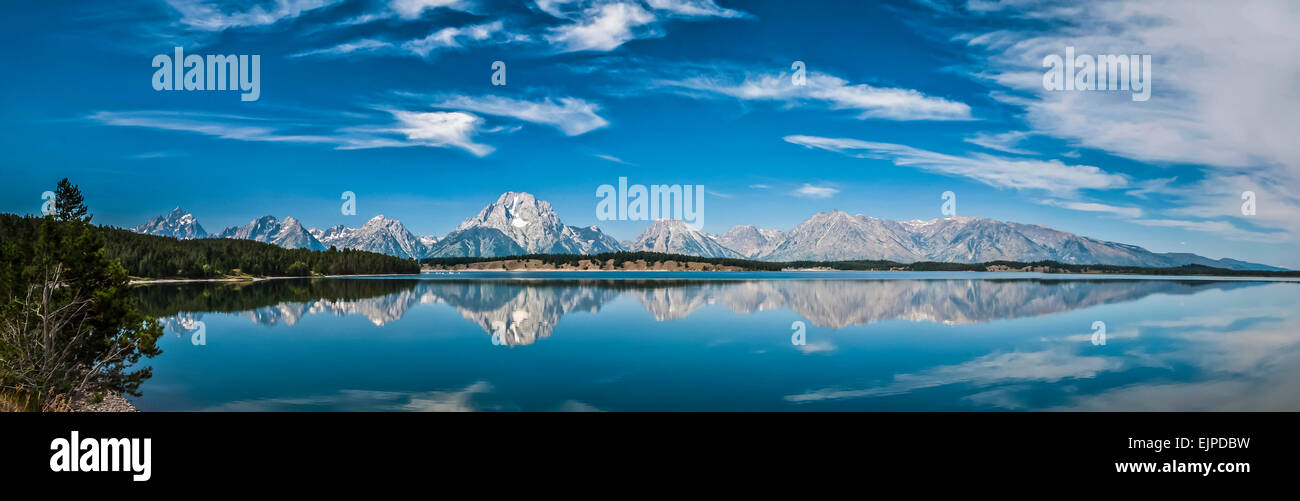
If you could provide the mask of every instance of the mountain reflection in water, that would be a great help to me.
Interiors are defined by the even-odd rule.
[[[136,288],[142,309],[163,320],[169,331],[151,380],[135,403],[145,409],[338,410],[1039,410],[1300,410],[1300,332],[1294,327],[1300,284],[1245,281],[1045,278],[692,280],[680,279],[438,279],[376,278],[276,280],[237,284],[207,283],[155,284]],[[206,346],[191,345],[186,335],[200,320],[208,324]],[[793,325],[808,324],[805,344],[791,343]],[[1107,344],[1093,344],[1097,321],[1105,323]]]
[[[895,319],[952,324],[964,324],[1053,314],[1091,306],[1136,300],[1154,294],[1191,294],[1212,289],[1231,289],[1254,286],[1260,283],[1156,280],[813,280],[679,281],[596,280],[569,281],[471,280],[377,280],[319,279],[266,281],[238,286],[218,284],[161,284],[148,287],[141,299],[149,313],[161,316],[177,314],[167,320],[196,319],[195,312],[210,311],[238,312],[260,325],[293,325],[309,314],[362,315],[377,327],[400,320],[415,305],[437,303],[450,305],[489,334],[503,334],[503,345],[527,345],[550,336],[564,315],[576,311],[598,312],[603,305],[624,294],[633,298],[659,321],[682,319],[706,305],[722,304],[732,311],[744,314],[782,308],[791,310],[815,326],[835,329]]]

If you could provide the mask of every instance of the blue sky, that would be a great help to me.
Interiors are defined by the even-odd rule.
[[[621,240],[636,236],[645,221],[596,221],[596,187],[627,177],[631,183],[704,185],[706,231],[718,233],[740,223],[787,230],[814,213],[834,209],[899,220],[940,218],[941,192],[957,194],[957,214],[1039,224],[1164,252],[1189,252],[1300,268],[1296,244],[1300,229],[1300,143],[1294,139],[1300,108],[1300,45],[1292,28],[1300,18],[1300,6],[1290,2],[1157,2],[1043,3],[1028,9],[1021,1],[920,2],[613,0],[498,2],[482,0],[269,1],[129,0],[122,2],[7,3],[0,21],[6,72],[0,100],[0,145],[5,149],[0,211],[38,212],[41,194],[65,176],[82,186],[98,222],[130,227],[179,205],[194,213],[210,233],[267,214],[297,217],[309,226],[358,225],[377,213],[400,219],[416,234],[445,234],[504,191],[527,191],[551,202],[568,225],[597,224]],[[1063,53],[1068,45],[1081,54],[1152,54],[1151,100],[1135,103],[1127,92],[1050,92],[1041,86],[1043,56]],[[155,91],[151,60],[180,46],[189,54],[257,54],[261,57],[260,99],[245,103],[232,91]],[[358,194],[358,215],[338,211],[343,190]],[[506,63],[506,86],[492,86],[493,61]],[[1256,214],[1241,214],[1241,192],[1256,193]],[[793,85],[792,62],[805,63],[804,86]]]

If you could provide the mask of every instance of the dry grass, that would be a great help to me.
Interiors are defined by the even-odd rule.
[[[19,390],[17,391],[0,391],[0,412],[72,412],[72,399],[67,395],[56,395],[51,398],[40,399],[33,393]]]

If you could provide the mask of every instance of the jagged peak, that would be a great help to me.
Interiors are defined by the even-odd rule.
[[[496,203],[500,205],[513,206],[517,205],[519,203],[536,203],[537,199],[533,194],[526,192],[507,191],[498,197]]]

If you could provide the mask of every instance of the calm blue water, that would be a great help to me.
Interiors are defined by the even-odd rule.
[[[245,284],[158,284],[138,287],[142,306],[168,324],[162,355],[149,361],[155,373],[133,402],[143,410],[541,410],[1300,410],[1300,330],[1297,325],[1300,283],[1260,281],[967,273],[494,273],[408,277],[277,280]]]

